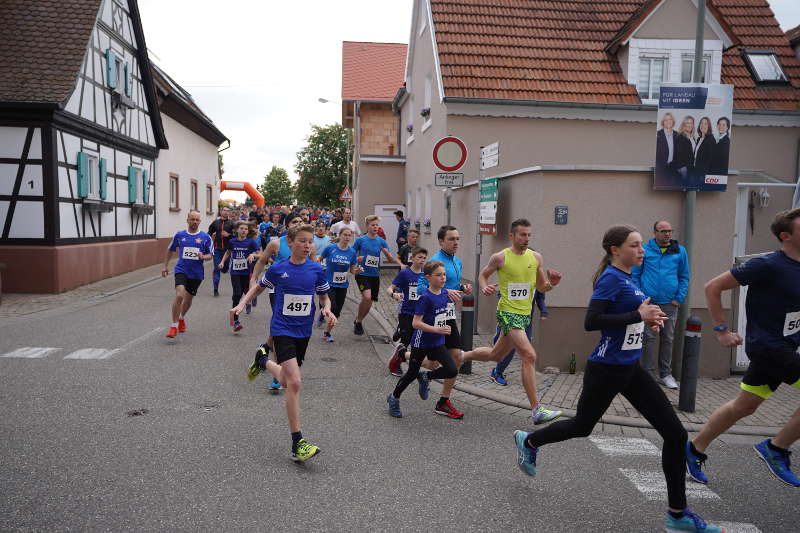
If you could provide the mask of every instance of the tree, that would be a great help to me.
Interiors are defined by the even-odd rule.
[[[348,148],[351,142],[350,130],[339,124],[335,124],[327,126],[312,125],[312,133],[307,139],[307,146],[297,153],[297,161],[295,169],[300,178],[297,184],[297,198],[300,203],[305,205],[335,207],[341,206],[343,202],[339,200],[339,196],[346,185],[350,162]]]
[[[267,205],[272,205],[277,204],[288,205],[293,202],[295,195],[295,187],[289,179],[288,174],[286,170],[277,166],[273,166],[270,172],[266,175],[262,184],[256,187],[264,197]]]

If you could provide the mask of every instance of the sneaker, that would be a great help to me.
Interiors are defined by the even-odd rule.
[[[177,337],[178,333],[178,329],[176,327],[172,326],[171,326],[168,331],[166,335],[166,337],[170,338],[174,338]]]
[[[247,375],[249,381],[253,380],[266,369],[266,362],[268,357],[269,349],[263,345],[257,349],[253,364],[248,368]]]
[[[681,533],[685,532],[702,533],[725,533],[725,529],[711,524],[707,524],[704,520],[688,508],[685,508],[683,516],[679,519],[674,518],[668,511],[666,514],[666,521],[665,525],[667,533]]]
[[[241,323],[238,320],[234,322],[233,327],[233,331],[236,332],[237,332],[244,328],[243,327]]]
[[[332,336],[329,332],[323,332],[323,339],[328,342],[330,343],[334,342],[334,338]]]
[[[219,296],[219,292],[217,288],[214,288],[213,295],[214,297],[218,297]]]
[[[448,398],[443,404],[435,406],[435,413],[446,416],[453,419],[463,419],[464,413],[457,410],[450,401]]]
[[[246,304],[245,313],[249,315],[250,313],[251,315],[251,304]]]
[[[687,472],[691,479],[699,483],[706,484],[708,483],[708,478],[702,470],[704,462],[707,460],[707,455],[699,453],[697,454],[693,453],[691,449],[691,442],[689,441],[686,445],[686,452]]]
[[[394,332],[392,337],[392,341],[395,342],[399,341],[401,336],[399,327],[397,327]]]
[[[362,323],[358,322],[354,322],[354,330],[353,330],[355,335],[360,336],[364,334],[364,331]]]
[[[400,353],[405,351],[405,347],[400,343],[395,350],[388,363],[388,367],[390,374],[397,377],[401,377],[403,373],[401,366],[401,358]]]
[[[397,418],[402,418],[402,413],[400,409],[400,404],[399,399],[395,398],[391,394],[387,396],[387,401],[390,415]]]
[[[280,382],[278,382],[273,376],[273,379],[269,386],[269,390],[275,392],[279,391],[282,388]]]
[[[783,452],[776,451],[767,446],[771,440],[767,439],[755,445],[754,449],[764,461],[769,469],[778,479],[791,486],[800,487],[800,479],[790,470],[790,459],[791,451]]]
[[[292,460],[296,462],[302,462],[309,459],[319,454],[321,451],[319,447],[310,443],[304,439],[300,439],[292,452]]]
[[[499,373],[496,368],[492,370],[490,376],[493,381],[498,384],[503,386],[507,386],[508,382],[503,374]]]
[[[672,375],[667,375],[667,376],[658,380],[660,384],[669,389],[676,390],[679,388],[678,383]]]
[[[180,333],[184,333],[186,330],[186,324],[185,319],[180,319],[179,317],[178,326],[178,332]]]
[[[514,433],[515,442],[517,449],[517,461],[519,469],[528,476],[535,477],[536,473],[536,459],[538,448],[529,448],[525,443],[528,433],[517,429]]]
[[[427,371],[423,371],[418,373],[417,378],[416,378],[419,383],[419,395],[422,400],[427,400],[429,396],[430,379]]]
[[[534,425],[538,425],[550,422],[558,418],[562,415],[562,411],[558,411],[550,410],[543,408],[541,405],[536,408],[532,410],[531,418]]]

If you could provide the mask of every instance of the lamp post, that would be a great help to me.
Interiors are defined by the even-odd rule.
[[[351,134],[347,140],[347,176],[346,185],[348,189],[352,192],[352,164],[351,157],[352,139],[350,138],[352,135],[352,128],[347,128],[351,130]],[[318,97],[318,102],[324,104],[328,103],[341,104],[341,102],[336,101],[327,99],[322,97]],[[352,210],[352,200],[347,200],[347,207]]]

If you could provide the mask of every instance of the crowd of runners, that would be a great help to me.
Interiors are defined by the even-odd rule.
[[[171,257],[177,252],[172,322],[166,337],[174,338],[186,330],[186,315],[204,277],[203,260],[214,260],[214,295],[224,270],[230,273],[233,296],[229,327],[241,329],[240,314],[249,312],[266,289],[272,310],[268,338],[259,346],[246,376],[252,380],[265,371],[273,378],[269,388],[284,391],[293,460],[305,461],[320,453],[320,448],[303,438],[300,422],[301,369],[316,320],[323,329],[323,340],[332,343],[352,274],[361,296],[352,331],[357,337],[364,334],[363,320],[380,295],[380,255],[401,269],[384,293],[399,303],[395,348],[388,370],[399,379],[386,399],[389,416],[403,417],[399,401],[406,388],[416,379],[420,398],[428,400],[431,379],[442,379],[442,392],[433,411],[451,419],[464,418],[449,397],[464,361],[497,361],[491,377],[500,384],[511,351],[521,358],[521,381],[531,406],[531,422],[535,427],[558,419],[562,413],[539,405],[536,389],[536,352],[529,338],[534,301],[543,309],[543,295],[557,287],[563,278],[558,271],[545,268],[542,253],[529,249],[533,225],[523,217],[513,221],[509,230],[509,247],[492,255],[478,277],[478,289],[483,296],[498,298],[496,315],[498,332],[494,345],[463,352],[455,308],[464,295],[473,294],[473,286],[462,278],[458,228],[444,225],[436,232],[440,249],[431,255],[418,244],[419,232],[401,224],[397,255],[391,252],[376,215],[366,217],[364,235],[348,209],[342,210],[337,221],[328,209],[283,209],[232,216],[225,210],[206,232],[200,231],[200,213],[190,211],[186,230],[177,233],[167,251],[162,274],[168,276]],[[704,469],[706,447],[736,422],[751,413],[783,383],[800,389],[800,209],[777,213],[771,228],[781,248],[714,277],[704,288],[716,336],[723,347],[744,344],[750,363],[737,397],[715,411],[700,433],[691,442],[660,385],[640,364],[645,328],[658,332],[668,316],[648,299],[632,278],[631,271],[643,263],[643,236],[630,225],[608,228],[602,240],[603,257],[594,278],[584,323],[586,331],[601,331],[600,341],[588,358],[576,415],[530,432],[514,432],[518,469],[532,477],[537,473],[542,446],[589,435],[618,393],[627,399],[663,438],[662,463],[668,492],[667,531],[719,532],[723,529],[705,522],[686,505],[686,474],[699,483],[710,482]],[[781,482],[800,488],[800,481],[790,469],[790,446],[800,438],[800,408],[777,436],[755,445],[756,453]],[[722,308],[721,293],[739,286],[747,286],[745,339],[730,330]]]

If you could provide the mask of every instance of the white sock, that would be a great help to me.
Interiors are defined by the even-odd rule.
[[[185,317],[182,313],[180,316],[179,314],[179,320],[181,320],[185,319]]]
[[[178,327],[178,323],[177,322],[173,322],[172,325],[172,327],[176,327],[176,328]]]

